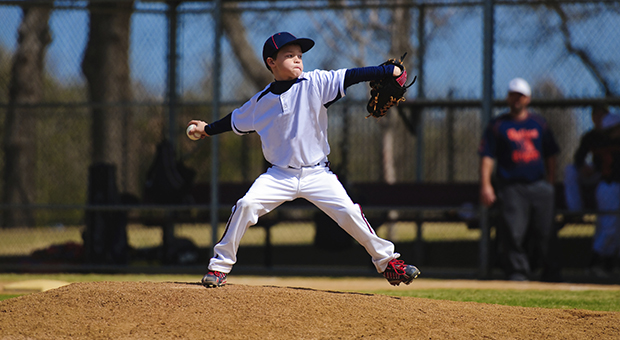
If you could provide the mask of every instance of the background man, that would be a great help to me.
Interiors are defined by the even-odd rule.
[[[502,264],[509,280],[524,281],[530,279],[532,272],[528,255],[525,249],[526,236],[531,232],[543,265],[543,280],[554,281],[559,280],[559,269],[556,263],[552,261],[551,244],[555,235],[553,219],[554,205],[554,187],[556,156],[560,149],[545,119],[527,109],[531,98],[531,90],[529,84],[521,78],[516,78],[509,82],[507,99],[509,111],[491,120],[486,128],[479,147],[480,163],[480,201],[487,206],[498,205],[502,221],[498,224],[498,239]],[[492,175],[496,164],[497,187],[492,186]]]

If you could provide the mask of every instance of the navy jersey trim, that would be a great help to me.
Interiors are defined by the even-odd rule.
[[[257,102],[263,97],[269,93],[273,93],[276,95],[280,95],[285,92],[289,90],[293,85],[307,79],[305,78],[298,78],[288,81],[276,81],[272,82],[268,88],[260,94],[258,98],[257,97]]]
[[[342,98],[342,96],[340,92],[339,92],[335,99],[325,104],[324,105],[325,108],[328,108],[337,101]]]
[[[261,93],[257,99],[257,102],[261,100],[260,99],[270,92],[273,85],[273,82],[266,90]]]
[[[232,126],[234,130],[240,134],[248,134],[256,132],[255,130],[243,131],[239,130],[234,123],[235,122],[232,122]]]

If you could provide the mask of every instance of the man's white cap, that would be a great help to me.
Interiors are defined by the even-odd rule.
[[[531,90],[529,84],[524,79],[520,78],[515,78],[509,82],[508,91],[509,92],[516,92],[524,95],[530,97],[531,95]]]

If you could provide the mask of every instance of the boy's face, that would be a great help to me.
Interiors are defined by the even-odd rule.
[[[276,56],[276,59],[268,58],[267,62],[271,69],[275,79],[279,81],[286,80],[292,80],[298,78],[303,71],[302,53],[300,45],[290,44],[291,45],[286,45],[279,50]]]

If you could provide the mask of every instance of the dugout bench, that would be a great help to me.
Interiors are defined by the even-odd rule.
[[[387,222],[416,222],[416,255],[420,260],[423,256],[423,239],[421,235],[423,222],[464,222],[473,228],[477,227],[478,187],[477,183],[407,183],[392,185],[381,183],[357,183],[346,186],[347,190],[354,202],[359,204],[369,223],[376,229]],[[279,223],[292,222],[296,223],[305,222],[315,223],[316,229],[315,246],[329,249],[338,247],[338,239],[351,239],[329,218],[316,207],[304,199],[297,199],[290,202],[286,202],[269,213],[261,217],[255,227],[265,228],[265,252],[264,265],[268,267],[272,265],[272,245],[270,231],[271,227]],[[172,237],[175,223],[207,223],[211,220],[209,209],[201,209],[197,212],[178,211],[173,214],[142,215],[139,222],[145,225],[160,226],[164,229],[164,249],[168,248],[166,244]],[[252,183],[220,183],[218,188],[219,198],[218,221],[225,224],[230,216],[231,208],[249,189]],[[211,188],[209,183],[197,183],[192,186],[191,194],[192,204],[210,207]]]
[[[354,202],[360,204],[361,208],[370,224],[376,229],[385,223],[396,222],[415,222],[415,263],[424,264],[424,241],[422,237],[422,224],[429,222],[459,222],[466,223],[467,227],[473,229],[480,227],[479,201],[479,184],[475,182],[467,183],[403,183],[392,185],[384,183],[356,183],[345,186]],[[297,199],[290,202],[286,202],[269,213],[261,217],[255,227],[265,228],[264,266],[271,267],[273,248],[270,231],[272,227],[280,223],[291,222],[296,223],[305,222],[314,223],[317,229],[316,246],[321,246],[317,242],[323,242],[322,246],[330,248],[329,239],[319,237],[321,233],[327,233],[327,237],[341,238],[337,233],[341,229],[316,207],[304,199]],[[164,228],[164,249],[167,241],[173,233],[174,223],[210,223],[210,209],[202,209],[197,212],[179,211],[172,215],[144,216],[140,217],[140,223],[152,226],[160,226]],[[247,192],[252,183],[219,183],[219,198],[218,221],[226,223],[230,215],[232,206]],[[586,212],[566,212],[563,185],[559,182],[556,186],[556,221],[558,230],[567,224],[593,223],[585,218]],[[197,183],[192,186],[191,195],[194,205],[210,206],[211,190],[209,183]],[[494,213],[490,211],[489,228],[495,225]],[[333,228],[337,230],[336,234],[332,234]],[[325,223],[330,225],[321,228]]]

